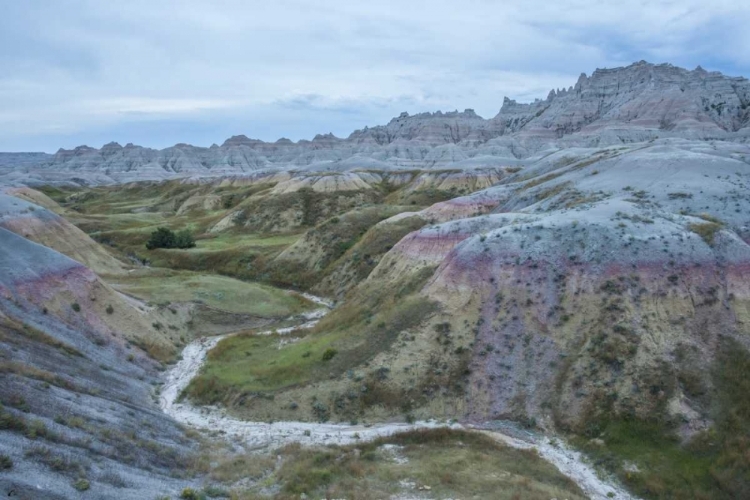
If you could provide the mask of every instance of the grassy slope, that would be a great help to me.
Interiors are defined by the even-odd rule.
[[[204,369],[191,383],[185,391],[188,396],[201,403],[222,402],[231,406],[235,404],[242,406],[246,397],[256,393],[270,394],[277,391],[339,376],[366,363],[379,353],[388,350],[400,332],[415,326],[434,311],[434,304],[412,294],[420,287],[427,275],[423,274],[411,278],[385,293],[362,294],[364,298],[346,303],[321,321],[310,333],[294,341],[276,336],[259,337],[249,334],[234,336],[223,340],[210,352]],[[335,353],[330,359],[324,359],[328,349]],[[364,406],[382,403],[373,400]],[[327,419],[329,415],[317,415],[322,419]],[[353,413],[359,408],[352,408]]]
[[[222,276],[194,273],[187,271],[157,270],[143,270],[138,272],[112,278],[113,284],[120,290],[149,302],[160,304],[172,302],[201,302],[208,306],[230,312],[256,315],[264,317],[286,317],[311,308],[311,303],[299,296],[268,286],[255,283],[250,283]]]
[[[47,188],[42,190],[63,206],[65,216],[124,261],[132,259],[149,262],[151,266],[205,272],[267,283],[279,286],[312,289],[321,294],[342,294],[368,275],[382,255],[406,233],[421,226],[422,222],[416,218],[393,225],[374,227],[380,220],[405,211],[418,210],[435,197],[442,199],[449,197],[447,190],[401,191],[386,183],[363,193],[353,192],[317,193],[309,190],[275,195],[269,195],[269,185],[227,188],[210,185],[192,185],[171,181],[163,183],[145,183],[136,185],[70,190]],[[196,236],[197,246],[189,250],[147,250],[143,247],[151,232],[161,225],[176,230],[190,227]],[[178,215],[178,211],[188,198],[219,196],[222,202],[217,209],[206,209],[200,204]],[[277,259],[287,250],[301,243],[309,244],[305,251],[318,252],[321,257],[308,263],[304,257]],[[216,233],[209,231],[217,222],[241,212],[244,223]],[[425,194],[418,205],[413,196]]]
[[[303,492],[309,498],[352,498],[365,500],[388,498],[470,498],[507,500],[514,499],[548,500],[552,498],[577,500],[586,498],[577,486],[533,452],[512,449],[479,434],[441,429],[401,433],[374,441],[345,447],[303,448],[298,445],[290,445],[277,451],[275,455],[278,459],[256,454],[220,459],[210,477],[219,484],[231,484],[241,479],[247,486],[232,492],[237,500],[252,500],[269,497],[267,486],[275,485],[279,488],[270,497],[278,500],[297,499]]]

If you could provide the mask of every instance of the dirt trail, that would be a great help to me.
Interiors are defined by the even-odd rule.
[[[239,420],[227,414],[223,409],[213,406],[198,407],[186,402],[177,402],[180,393],[198,373],[209,350],[230,334],[198,339],[184,347],[181,359],[168,373],[160,395],[160,405],[163,411],[182,424],[199,429],[222,432],[227,438],[236,442],[243,442],[252,448],[271,448],[292,442],[299,442],[303,444],[350,444],[413,429],[445,427],[460,429],[470,429],[474,427],[435,421],[420,421],[412,423],[381,423],[370,425],[353,425],[287,421],[270,423]],[[541,457],[553,464],[565,475],[573,479],[589,497],[595,500],[615,499],[620,500],[637,500],[622,488],[599,476],[593,468],[583,460],[581,454],[569,448],[559,439],[552,440],[545,436],[528,436],[524,440],[496,430],[477,430],[496,440],[517,449],[537,449]],[[312,328],[330,309],[333,305],[324,299],[307,294],[302,294],[308,299],[324,307],[305,314],[305,322],[297,326],[261,332],[257,335],[267,335],[272,333],[285,334],[298,329]]]

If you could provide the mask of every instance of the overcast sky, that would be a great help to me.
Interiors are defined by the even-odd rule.
[[[355,129],[384,123],[402,111],[415,112],[472,108],[486,119],[497,114],[505,95],[522,102],[545,97],[550,89],[572,86],[580,73],[639,61],[668,62],[691,69],[698,66],[736,76],[750,74],[750,2],[737,0],[618,1],[398,0],[326,0],[204,1],[0,0],[0,151],[53,151],[82,144],[98,147],[111,140],[160,148],[183,142],[207,146],[237,134],[273,141],[283,136],[295,140],[329,132],[345,137]]]

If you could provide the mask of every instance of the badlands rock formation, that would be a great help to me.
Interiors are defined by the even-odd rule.
[[[0,490],[5,495],[25,499],[41,498],[52,499],[79,498],[82,483],[90,486],[92,498],[143,499],[159,494],[175,495],[190,482],[178,477],[188,467],[197,445],[178,424],[161,412],[152,398],[154,384],[158,381],[158,364],[138,345],[159,344],[158,332],[148,331],[147,313],[134,307],[99,280],[93,272],[79,263],[57,252],[0,227],[0,371],[2,375],[0,416],[3,437],[0,441],[0,452],[15,464],[0,477]]]
[[[750,272],[750,148],[725,142],[702,143],[680,140],[659,140],[652,144],[590,150],[576,149],[554,154],[492,188],[444,202],[414,214],[401,214],[380,224],[395,224],[406,217],[420,217],[430,225],[403,238],[382,260],[366,280],[369,285],[383,287],[421,269],[438,267],[421,293],[441,304],[441,328],[426,327],[421,334],[443,344],[471,350],[465,416],[481,421],[490,418],[532,418],[575,429],[606,413],[634,415],[644,418],[665,412],[678,420],[688,435],[708,426],[712,418],[711,377],[698,374],[710,373],[718,352],[735,342],[749,349],[750,293],[747,277]],[[390,353],[388,366],[406,365],[415,352],[408,348]],[[689,384],[689,377],[700,377],[700,388]],[[443,361],[456,360],[451,353],[440,355]],[[432,365],[421,367],[427,377]]]
[[[6,183],[71,183],[104,184],[148,179],[155,180],[179,177],[245,175],[268,170],[385,170],[397,168],[455,168],[494,167],[521,164],[541,152],[573,146],[595,147],[645,141],[660,137],[677,137],[691,139],[719,139],[745,141],[750,137],[750,81],[696,68],[690,71],[667,64],[654,65],[642,61],[623,68],[598,69],[589,77],[584,74],[568,89],[552,90],[546,99],[523,105],[507,98],[495,118],[484,119],[469,109],[462,112],[402,114],[385,125],[355,131],[346,139],[329,134],[295,142],[285,139],[267,143],[240,135],[208,148],[179,144],[161,151],[133,145],[108,144],[99,149],[83,146],[70,150],[60,150],[52,157],[13,155],[0,157],[0,178]]]

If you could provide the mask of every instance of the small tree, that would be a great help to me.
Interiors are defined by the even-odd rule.
[[[165,227],[161,227],[151,233],[150,238],[146,244],[146,248],[150,250],[158,248],[191,248],[196,246],[194,238],[191,231],[188,229],[184,229],[176,233]]]
[[[167,228],[163,227],[160,227],[151,233],[151,235],[145,247],[149,250],[159,248],[173,248],[175,245],[175,236],[174,232]]]
[[[222,198],[222,205],[224,209],[229,209],[233,207],[236,203],[237,201],[235,194],[231,194]]]
[[[189,229],[183,229],[185,230],[178,231],[175,236],[175,247],[183,249],[188,248],[192,248],[196,246],[192,233]]]

